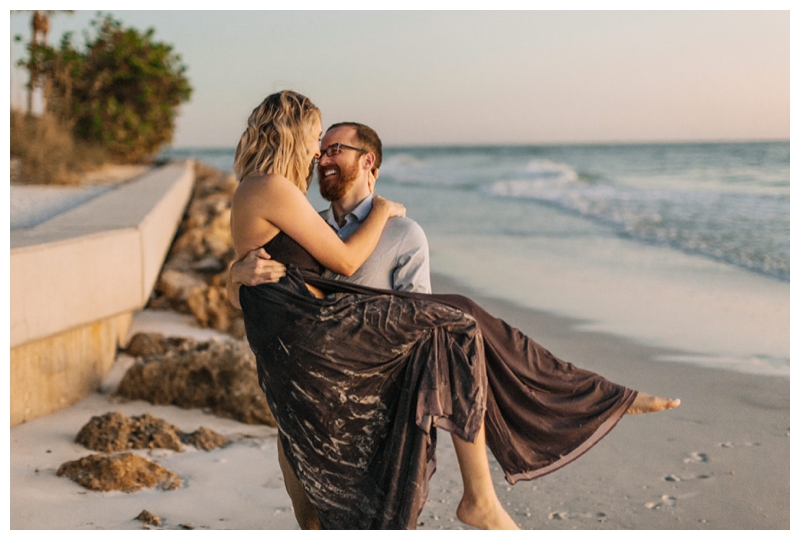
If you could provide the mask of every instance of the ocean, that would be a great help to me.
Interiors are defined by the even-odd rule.
[[[481,293],[577,320],[582,330],[610,332],[670,351],[658,358],[756,374],[789,377],[790,178],[788,141],[784,142],[386,148],[376,192],[406,205],[408,215],[424,228],[430,244],[432,269]],[[191,157],[223,170],[231,170],[234,149],[172,149],[164,155],[176,158]],[[312,186],[308,197],[319,210],[327,205]]]

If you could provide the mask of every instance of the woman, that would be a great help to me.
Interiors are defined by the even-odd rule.
[[[464,297],[382,291],[320,278],[324,268],[350,276],[371,253],[388,218],[405,213],[402,206],[377,197],[367,221],[343,243],[304,198],[322,130],[319,110],[304,96],[286,91],[269,96],[252,114],[237,148],[234,169],[241,183],[233,198],[231,225],[237,260],[262,245],[275,260],[286,263],[286,274],[278,283],[239,288],[229,283],[230,299],[241,302],[248,339],[257,359],[259,379],[279,427],[279,440],[286,464],[287,485],[294,502],[306,498],[323,528],[414,528],[435,466],[435,426],[451,432],[464,482],[464,494],[456,512],[460,520],[478,528],[517,528],[494,494],[485,448],[488,443],[511,483],[551,472],[580,456],[606,434],[626,412],[645,412],[675,407],[679,402],[642,395],[554,358],[548,351]]]

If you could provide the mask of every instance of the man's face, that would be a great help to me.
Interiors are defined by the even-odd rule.
[[[363,154],[354,150],[342,148],[339,154],[330,157],[322,153],[317,169],[321,196],[325,199],[332,202],[343,198],[359,178],[361,172],[360,159]],[[358,147],[355,129],[349,126],[344,126],[327,132],[320,143],[323,150],[334,144],[339,143],[351,146]]]

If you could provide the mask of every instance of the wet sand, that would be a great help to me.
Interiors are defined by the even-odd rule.
[[[679,409],[660,413],[625,417],[607,437],[573,464],[540,479],[508,486],[497,466],[493,465],[498,495],[522,529],[789,529],[790,389],[789,378],[758,376],[654,360],[656,356],[669,355],[675,352],[643,346],[613,335],[575,330],[576,321],[517,307],[509,303],[480,297],[446,279],[435,278],[434,291],[468,294],[493,314],[518,327],[561,358],[597,372],[614,381],[651,394],[682,399]],[[459,486],[455,470],[452,475],[434,476],[429,502],[422,514],[422,522],[437,516],[439,520],[452,518],[458,500]],[[456,458],[449,448],[439,453],[440,469],[453,464]]]
[[[682,399],[681,408],[663,413],[627,417],[604,439],[582,458],[561,470],[533,481],[507,485],[496,463],[492,463],[498,495],[522,529],[789,529],[789,379],[757,376],[653,360],[676,352],[647,347],[607,334],[574,330],[579,322],[480,297],[449,280],[434,275],[433,288],[439,293],[460,292],[472,297],[491,312],[518,327],[561,358],[598,372],[613,380],[645,392]],[[265,426],[254,426],[172,406],[157,406],[141,401],[123,403],[111,398],[111,391],[132,359],[122,354],[101,390],[67,409],[10,429],[10,529],[140,529],[144,527],[168,529],[297,529],[277,462],[276,429]],[[130,416],[148,413],[166,420],[186,432],[205,426],[235,441],[229,446],[207,452],[187,446],[181,454],[168,450],[135,450],[180,475],[184,487],[170,492],[152,489],[130,493],[90,491],[54,473],[62,463],[92,453],[73,441],[76,434],[91,417],[117,410]],[[419,529],[467,529],[454,516],[460,493],[460,476],[448,434],[440,432],[438,462],[427,503],[419,519]],[[142,311],[135,316],[132,332],[153,331],[198,338],[231,339],[226,335],[195,327],[190,317],[168,312]],[[145,525],[134,519],[145,509],[163,519],[160,526]]]

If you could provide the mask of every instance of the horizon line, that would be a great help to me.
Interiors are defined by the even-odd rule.
[[[478,148],[501,147],[538,147],[561,146],[631,146],[662,145],[709,144],[783,143],[790,143],[790,138],[781,138],[728,139],[697,139],[675,140],[597,141],[575,142],[547,142],[525,143],[430,143],[384,144],[383,149],[435,148]],[[236,145],[227,146],[185,145],[174,147],[165,147],[160,151],[173,150],[226,150],[235,149]]]

